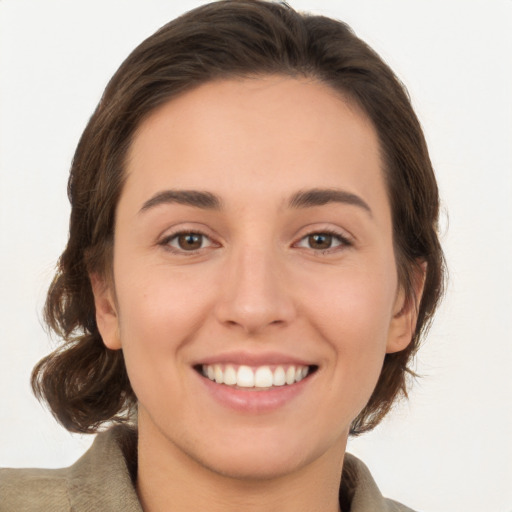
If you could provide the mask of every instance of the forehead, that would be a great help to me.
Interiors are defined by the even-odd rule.
[[[341,187],[357,194],[372,195],[372,189],[384,189],[378,138],[372,123],[362,112],[330,87],[312,79],[272,76],[266,77],[210,82],[169,101],[150,115],[137,130],[127,158],[127,187],[139,196],[141,200],[163,188],[206,189],[219,194],[243,195],[249,191],[255,198],[258,193],[284,195],[290,188]]]

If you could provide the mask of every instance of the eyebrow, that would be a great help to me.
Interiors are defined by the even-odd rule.
[[[156,194],[144,203],[139,213],[143,212],[162,204],[172,204],[174,203],[181,204],[208,210],[220,210],[222,203],[219,197],[209,192],[198,191],[194,190],[166,190]]]
[[[289,207],[294,209],[303,208],[307,208],[319,206],[334,202],[357,206],[367,211],[370,216],[372,216],[372,211],[368,204],[359,196],[350,192],[338,189],[327,188],[327,189],[316,188],[297,192],[292,196],[289,202]]]
[[[360,197],[355,194],[343,190],[330,188],[325,189],[317,188],[300,191],[292,195],[288,203],[288,207],[292,209],[310,208],[324,205],[334,202],[357,206],[368,212],[372,217],[372,211],[368,204]],[[139,212],[142,213],[159,205],[166,204],[181,204],[207,210],[220,210],[222,207],[222,200],[216,195],[209,192],[193,190],[166,190],[157,193],[145,202]]]

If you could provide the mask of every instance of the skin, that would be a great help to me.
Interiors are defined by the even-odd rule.
[[[391,216],[375,129],[365,115],[325,85],[313,80],[271,77],[211,82],[163,105],[141,124],[128,154],[126,183],[117,208],[112,282],[92,274],[98,325],[106,346],[123,350],[131,383],[139,401],[139,467],[137,487],[145,511],[161,511],[171,502],[174,510],[338,511],[338,488],[350,423],[366,404],[376,384],[386,353],[404,349],[411,340],[415,318],[398,284],[392,238]],[[297,357],[319,367],[304,383],[301,392],[275,409],[265,412],[236,410],[216,401],[206,390],[204,378],[192,367],[210,357],[233,352],[247,356],[269,353]],[[297,192],[317,188],[342,190],[360,198],[368,207],[344,201],[298,208],[290,207],[289,200]],[[196,190],[215,194],[223,203],[216,211],[173,202],[146,203],[165,190]],[[180,246],[177,231],[204,234],[196,251]],[[335,232],[328,250],[318,246],[309,234]]]

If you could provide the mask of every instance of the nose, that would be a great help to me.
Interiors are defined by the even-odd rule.
[[[269,328],[288,324],[295,316],[294,302],[282,268],[277,257],[270,252],[260,248],[246,247],[233,253],[231,257],[227,258],[224,276],[216,305],[216,314],[218,321],[232,328],[236,327],[242,329],[249,335],[254,335],[262,332]]]

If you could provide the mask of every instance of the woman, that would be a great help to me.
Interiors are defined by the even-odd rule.
[[[409,510],[383,498],[364,465],[345,453],[347,438],[374,428],[405,389],[408,364],[442,294],[443,260],[437,236],[438,194],[423,135],[404,90],[389,68],[342,23],[326,18],[301,15],[283,5],[247,0],[207,4],[166,25],[130,54],[110,82],[78,145],[68,185],[72,206],[69,241],[47,299],[46,322],[67,341],[34,369],[33,387],[63,425],[73,432],[96,432],[109,423],[119,424],[98,436],[91,450],[71,468],[60,470],[8,470],[1,475],[2,510],[188,510],[211,509],[342,511]]]

